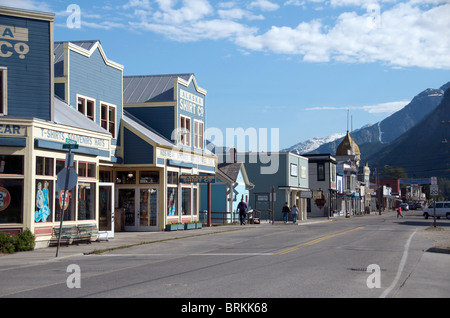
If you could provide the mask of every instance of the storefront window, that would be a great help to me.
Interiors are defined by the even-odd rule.
[[[23,187],[24,181],[20,179],[0,179],[0,223],[23,223]]]
[[[53,165],[54,159],[52,158],[40,157],[36,157],[36,175],[48,176],[52,176],[53,174]]]
[[[0,174],[24,174],[23,165],[23,156],[9,155],[0,155]]]
[[[140,174],[140,184],[158,184],[159,182],[159,172],[157,171],[141,171]]]
[[[136,184],[136,171],[120,171],[116,172],[116,183],[119,184]]]
[[[197,192],[197,188],[194,188],[193,191],[193,198],[194,208],[193,215],[197,215],[198,213],[198,208],[197,204],[198,204]]]
[[[96,183],[84,183],[78,182],[78,220],[95,220],[95,191]]]
[[[95,163],[81,162],[79,162],[78,165],[78,175],[79,177],[96,178],[96,167]]]
[[[52,207],[51,203],[53,199],[53,181],[43,180],[37,180],[36,182],[35,215],[34,213],[35,222],[52,222]]]
[[[178,184],[178,172],[168,171],[167,174],[167,184]]]
[[[182,188],[182,214],[185,215],[191,215],[191,189],[189,188]]]
[[[169,188],[171,187],[167,188],[167,196],[168,200],[167,213],[168,216],[176,216],[178,215],[177,204],[177,188]]]

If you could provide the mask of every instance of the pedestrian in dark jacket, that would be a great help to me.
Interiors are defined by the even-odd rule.
[[[240,222],[241,225],[245,225],[246,213],[247,215],[248,208],[247,204],[244,201],[244,199],[241,199],[241,201],[238,205],[237,208],[237,212],[239,212]]]
[[[286,223],[288,222],[288,218],[290,210],[290,209],[287,202],[285,202],[285,204],[282,209],[283,216],[283,220],[285,224]]]

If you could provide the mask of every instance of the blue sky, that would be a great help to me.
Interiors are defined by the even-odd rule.
[[[124,0],[74,1],[1,0],[2,5],[55,13],[55,41],[86,40],[100,40],[108,58],[125,66],[124,75],[184,73],[194,72],[199,85],[207,91],[207,126],[221,129],[225,133],[225,128],[279,129],[279,148],[285,148],[312,137],[325,137],[334,133],[345,133],[347,126],[347,109],[350,110],[354,129],[380,121],[404,106],[417,94],[427,88],[437,88],[450,81],[450,4],[448,0],[262,0],[232,1],[194,0]],[[80,9],[79,21],[77,11],[72,10],[71,4]]]

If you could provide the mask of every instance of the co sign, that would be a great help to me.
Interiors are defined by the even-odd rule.
[[[18,54],[20,59],[25,59],[26,53],[27,55],[30,49],[27,43],[24,43],[28,41],[28,29],[19,27],[12,26],[0,25],[0,57],[8,58],[12,56],[16,52]],[[16,43],[11,43],[12,40]]]

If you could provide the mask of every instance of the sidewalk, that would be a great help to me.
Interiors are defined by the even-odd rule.
[[[254,228],[273,226],[271,223],[262,223],[260,224],[249,224],[242,226],[237,224],[206,227],[204,225],[202,229],[174,231],[146,232],[116,232],[113,238],[107,241],[93,242],[90,244],[81,243],[78,245],[61,245],[58,252],[58,257],[56,257],[56,247],[49,247],[27,252],[19,252],[12,254],[0,254],[0,269],[21,266],[34,265],[56,260],[95,253],[107,252],[109,250],[119,249],[131,247],[143,244],[150,244],[156,242],[181,239],[189,237],[213,235],[214,234],[232,231],[248,230]],[[324,222],[330,222],[334,219],[319,218],[321,219],[313,219],[297,222],[299,226],[309,224]],[[275,226],[279,225],[288,226],[297,226],[292,224],[286,224],[276,222]]]

